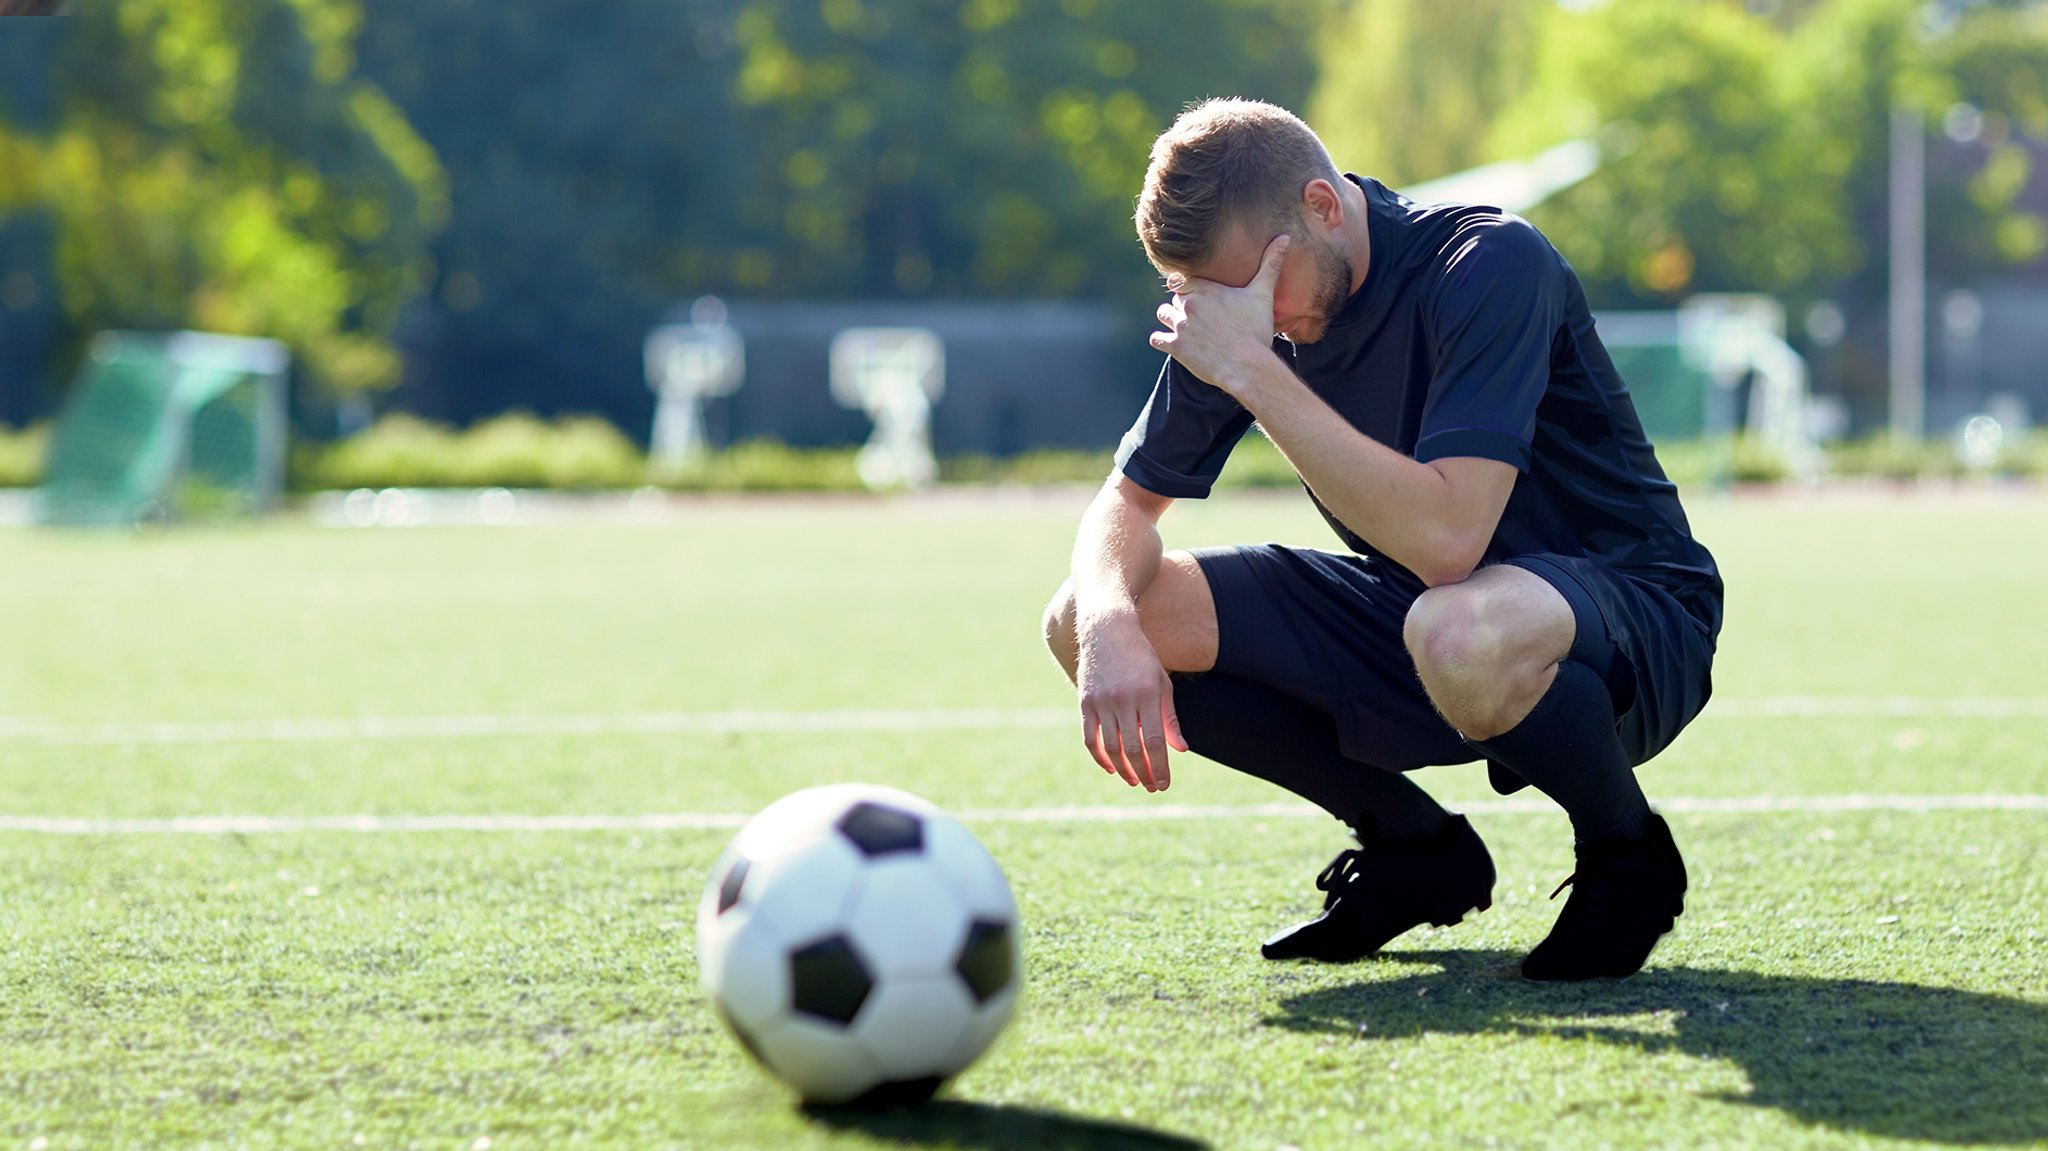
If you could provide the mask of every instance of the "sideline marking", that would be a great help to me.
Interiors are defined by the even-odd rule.
[[[2006,718],[2048,717],[2048,698],[2008,697],[1918,697],[1895,696],[1873,697],[1786,696],[1728,700],[1709,704],[1700,719],[1789,717]]]
[[[189,744],[255,741],[313,741],[483,737],[533,735],[813,733],[1039,728],[1076,723],[1078,716],[1063,709],[846,709],[811,711],[744,710],[709,712],[327,718],[62,725],[21,718],[0,718],[0,739],[20,739],[56,745]]]
[[[305,816],[220,815],[151,819],[103,819],[0,815],[0,831],[79,836],[268,834],[322,832],[377,833],[477,832],[482,833],[710,830],[736,830],[751,817],[741,813],[678,812],[637,815],[351,815]],[[2048,794],[1845,795],[1674,798],[1657,802],[1658,810],[1673,814],[1825,813],[1872,811],[1927,813],[1937,811],[2048,811]],[[1040,808],[964,809],[953,813],[969,824],[1132,823],[1210,819],[1327,818],[1327,813],[1304,803],[1226,806],[1168,805],[1066,806]],[[1466,813],[1492,815],[1559,813],[1549,800],[1504,798],[1472,801],[1458,805]]]
[[[494,737],[536,735],[822,733],[1040,729],[1077,726],[1078,713],[1069,709],[940,708],[932,709],[739,710],[716,712],[684,712],[323,718],[82,724],[64,724],[22,717],[0,717],[0,739],[59,746],[144,745]],[[1787,696],[1721,700],[1711,704],[1699,719],[1814,718],[1985,719],[2048,718],[2048,697],[1855,697]]]

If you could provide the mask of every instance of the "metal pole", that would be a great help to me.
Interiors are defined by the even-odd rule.
[[[1921,439],[1925,429],[1925,344],[1924,119],[1918,108],[1902,104],[1893,106],[1890,129],[1890,207],[1889,396],[1890,428],[1895,437],[1909,441]]]

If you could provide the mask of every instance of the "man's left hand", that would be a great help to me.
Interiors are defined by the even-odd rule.
[[[1242,288],[1176,273],[1167,280],[1177,294],[1157,309],[1157,317],[1164,330],[1151,333],[1150,345],[1174,358],[1197,377],[1243,400],[1243,392],[1259,371],[1276,363],[1271,347],[1274,325],[1274,290],[1291,239],[1284,232],[1269,242],[1255,277]]]

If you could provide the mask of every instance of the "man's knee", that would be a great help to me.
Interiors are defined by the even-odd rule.
[[[1172,672],[1199,672],[1209,670],[1216,661],[1218,630],[1213,599],[1198,562],[1185,552],[1168,552],[1152,582],[1137,604],[1143,633],[1163,667]],[[1078,674],[1079,644],[1075,595],[1071,579],[1062,584],[1045,610],[1042,625],[1046,647],[1072,681]]]
[[[1426,683],[1432,681],[1480,681],[1499,666],[1505,639],[1501,621],[1483,593],[1475,594],[1461,583],[1430,588],[1414,601],[1404,621],[1404,643]]]
[[[1486,739],[1510,729],[1528,713],[1550,678],[1551,667],[1568,652],[1573,632],[1569,605],[1540,578],[1517,569],[1484,569],[1502,572],[1430,589],[1417,598],[1404,621],[1404,640],[1428,696],[1448,721],[1469,739]]]
[[[1048,650],[1071,681],[1076,675],[1078,656],[1075,623],[1075,600],[1072,583],[1070,579],[1063,582],[1045,609],[1043,620],[1043,636]]]

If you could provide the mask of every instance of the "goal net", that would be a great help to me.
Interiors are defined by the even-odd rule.
[[[164,333],[102,332],[93,341],[54,434],[34,512],[39,523],[75,525],[121,525],[152,521],[246,515],[275,507],[282,494],[286,436],[284,398],[288,351],[277,341],[188,332]]]

